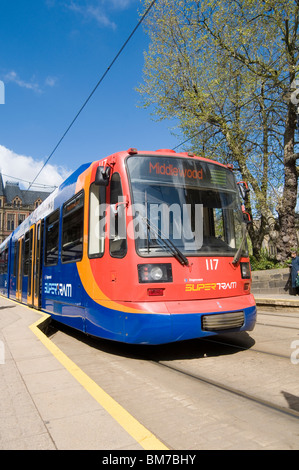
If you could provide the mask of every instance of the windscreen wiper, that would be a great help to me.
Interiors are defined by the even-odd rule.
[[[189,262],[187,258],[185,256],[171,241],[164,236],[160,229],[154,226],[146,217],[142,217],[142,219],[146,224],[149,230],[150,230],[156,235],[157,239],[160,243],[160,244],[164,249],[166,247],[169,252],[184,266],[189,266]]]
[[[247,225],[244,221],[242,224],[243,236],[238,250],[236,253],[234,258],[232,262],[233,265],[237,265],[239,261],[242,254],[242,253],[246,239],[247,231]]]

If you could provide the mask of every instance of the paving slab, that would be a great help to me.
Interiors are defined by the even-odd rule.
[[[10,300],[0,297],[0,341],[5,353],[0,368],[0,450],[7,450],[78,450],[83,449],[104,450],[143,450],[142,446],[103,408],[42,343],[29,327],[41,317],[40,313]]]

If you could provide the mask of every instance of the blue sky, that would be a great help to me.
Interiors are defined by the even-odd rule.
[[[0,168],[3,174],[29,181],[33,179],[96,84],[139,20],[140,0],[29,0],[0,0],[0,78],[5,84],[5,104],[0,105]],[[171,134],[172,122],[154,122],[149,110],[136,107],[141,98],[135,89],[142,80],[143,54],[148,45],[148,39],[141,26],[130,41],[51,159],[48,166],[41,174],[37,182],[45,184],[59,184],[69,172],[76,169],[82,163],[99,159],[116,151],[134,147],[145,150],[174,147],[180,142]]]

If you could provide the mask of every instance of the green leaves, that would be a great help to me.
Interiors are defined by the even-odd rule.
[[[159,0],[147,19],[146,30],[152,42],[145,56],[144,82],[139,89],[144,105],[153,107],[155,114],[162,119],[172,117],[179,121],[179,127],[185,138],[189,138],[189,147],[204,156],[226,162],[234,162],[239,169],[242,177],[247,179],[253,190],[251,204],[247,209],[256,217],[264,216],[268,221],[273,220],[273,207],[282,208],[281,191],[273,192],[272,188],[286,188],[287,181],[284,177],[287,159],[295,152],[294,135],[294,120],[287,117],[293,105],[290,100],[282,100],[298,70],[298,2],[294,0],[209,0],[181,0],[177,1]],[[251,237],[260,240],[254,244],[258,250],[265,234],[272,233],[273,222],[266,222],[252,229]],[[288,199],[288,208],[294,213],[296,202],[289,205]],[[289,177],[294,192],[294,180]]]

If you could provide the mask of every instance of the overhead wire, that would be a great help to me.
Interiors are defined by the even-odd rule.
[[[44,164],[35,177],[27,189],[27,191],[29,190],[36,180],[55,152],[79,116],[85,107],[100,85],[112,67],[127,45],[152,8],[157,0],[152,0],[152,1],[138,22],[113,59],[87,98],[71,122],[59,140],[46,160]]]
[[[10,175],[4,174],[6,173],[1,173],[1,175],[7,178],[7,181],[11,181],[9,180],[12,179],[19,181],[17,182],[22,182],[30,184],[31,182],[27,180],[21,179]],[[34,183],[34,186],[42,188],[55,188],[58,186],[53,185],[49,185],[37,183]]]

